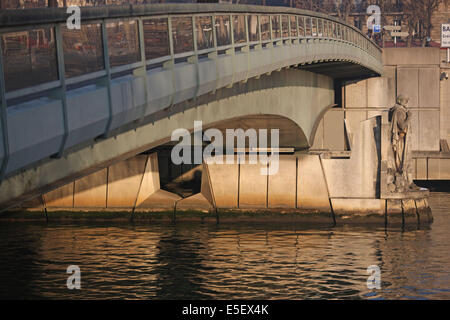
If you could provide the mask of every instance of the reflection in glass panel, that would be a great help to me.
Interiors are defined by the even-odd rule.
[[[139,45],[137,20],[131,20],[129,21],[123,21],[108,23],[107,24],[108,45],[110,65],[112,67],[134,63],[140,61],[141,58]]]
[[[263,16],[260,16],[261,35],[261,37],[262,41],[266,41],[271,39],[270,28],[270,16],[266,15],[262,15]]]
[[[318,19],[317,21],[318,25],[317,31],[318,29],[318,35],[319,37],[323,37],[323,21],[322,19]]]
[[[329,31],[328,20],[323,20],[323,35],[324,37],[328,37],[329,35]]]
[[[217,45],[220,46],[230,45],[231,43],[231,31],[230,16],[216,16],[215,19],[215,24],[217,41]]]
[[[62,28],[62,33],[65,70],[66,77],[71,77],[98,71],[104,69],[103,48],[102,43],[101,28],[101,24],[88,24],[81,26],[81,29],[68,29],[65,27]]]
[[[159,18],[155,19],[149,19],[143,21],[143,26],[145,49],[145,55],[147,60],[153,59],[165,56],[170,55],[169,37],[168,30],[168,22],[167,18]]]
[[[272,17],[271,15],[272,29],[272,37],[273,39],[277,39],[281,37],[281,33],[280,16],[278,15],[273,15]]]
[[[200,17],[195,17],[196,30],[197,44],[197,50],[201,50],[210,48],[214,47],[213,36],[212,21],[212,17],[210,16],[204,16]]]
[[[311,37],[312,35],[311,18],[312,17],[305,17],[305,33],[307,37]]]
[[[285,38],[289,37],[289,23],[288,16],[283,15],[282,18],[282,37]]]
[[[171,20],[172,26],[172,30],[173,44],[174,54],[186,52],[193,51],[193,36],[192,17],[172,17]]]
[[[258,16],[254,15],[249,15],[247,18],[248,22],[249,40],[250,42],[255,41],[259,41],[259,33]]]
[[[299,17],[298,18],[298,25],[299,35],[300,37],[304,37],[305,35],[305,17],[301,16]]]
[[[240,43],[244,43],[247,41],[246,37],[245,20],[245,16],[241,15],[237,15],[239,16],[233,16],[233,29],[234,43],[236,44]]]
[[[312,35],[313,37],[317,37],[318,33],[317,32],[317,20],[316,18],[312,18]]]
[[[38,29],[4,34],[1,36],[5,85],[5,89],[7,92],[32,86],[56,80],[58,80],[57,65],[54,32],[54,28],[42,28]]]
[[[293,37],[297,37],[298,35],[297,20],[296,16],[290,16],[290,36]]]

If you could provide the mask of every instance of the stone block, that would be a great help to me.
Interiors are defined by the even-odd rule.
[[[418,225],[418,219],[417,215],[416,210],[415,200],[409,199],[405,199],[407,200],[402,200],[403,212],[404,221],[405,225],[409,226]]]
[[[429,158],[428,161],[428,179],[431,180],[449,180],[450,178],[450,159],[440,158]]]
[[[418,68],[414,67],[398,67],[397,72],[397,95],[403,94],[409,97],[409,108],[419,108],[419,96],[418,94],[419,90],[418,86],[419,80],[419,73]]]
[[[403,224],[402,202],[402,200],[392,199],[388,199],[387,202],[386,206],[387,224],[388,227],[395,227],[402,226]]]
[[[384,69],[384,73],[385,71],[384,77],[386,77],[387,81],[386,100],[387,106],[394,106],[396,102],[396,67],[394,66],[385,66]]]
[[[148,155],[139,155],[132,158],[115,164],[109,167],[108,174],[108,185],[107,208],[133,208],[136,202],[141,184],[143,181],[143,175],[147,160]]]
[[[207,166],[211,188],[215,203],[217,208],[238,208],[238,197],[239,169],[237,164],[207,164]]]
[[[420,151],[440,151],[440,115],[438,110],[429,110],[425,111],[419,111],[419,123],[418,140],[419,144],[418,147]]]
[[[107,179],[107,168],[101,170],[75,181],[74,208],[106,208]]]
[[[141,205],[145,200],[160,189],[159,163],[157,153],[154,153],[149,155],[147,159],[141,184],[137,198],[135,206],[137,207]]]
[[[267,166],[259,163],[257,164],[252,164],[246,163],[244,164],[240,164],[239,193],[239,208],[245,208],[258,209],[267,207],[267,185],[268,175],[261,175],[261,169]]]
[[[439,48],[432,47],[428,47],[420,48],[414,47],[416,48],[383,48],[383,61],[385,65],[421,65],[434,64],[438,65],[440,63],[439,56],[440,52]]]
[[[419,69],[419,108],[439,108],[440,104],[440,70],[438,66],[434,66],[436,67],[422,68]]]
[[[319,149],[319,150],[324,148],[324,122],[323,118],[322,118],[316,130],[316,132],[314,138],[313,145],[312,149]]]
[[[428,179],[427,164],[427,158],[417,158],[416,161],[416,180],[426,180]]]
[[[179,210],[183,211],[189,210],[204,211],[208,211],[214,208],[213,206],[207,199],[203,194],[199,193],[183,199],[177,202],[176,207],[177,211]]]
[[[73,208],[74,202],[74,197],[73,193],[74,189],[74,182],[73,182],[59,188],[49,192],[44,195],[44,198],[47,208]]]
[[[324,149],[327,149],[335,151],[345,151],[345,144],[344,121],[344,111],[340,110],[334,110],[332,109],[325,114],[324,119]]]
[[[167,191],[159,189],[143,201],[140,205],[136,207],[135,211],[137,212],[156,211],[160,211],[173,210],[176,202],[182,199],[181,197],[177,195]]]
[[[427,199],[417,199],[419,200],[415,200],[417,211],[419,223],[421,225],[428,225],[432,223],[433,222],[433,218],[431,209],[429,206]]]
[[[301,209],[325,212],[331,212],[328,191],[319,156],[317,155],[300,155],[298,156],[297,201],[297,208]]]
[[[346,119],[347,131],[349,138],[351,146],[352,147],[354,147],[356,142],[355,139],[356,139],[356,135],[359,133],[360,127],[361,122],[367,119],[367,112],[365,111],[347,111],[346,114]]]
[[[388,86],[388,79],[384,77],[374,77],[376,78],[371,78],[367,80],[367,108],[385,108],[388,104],[388,98],[387,94]]]
[[[367,80],[357,82],[348,84],[347,84],[344,91],[345,97],[344,102],[345,100],[345,108],[349,109],[354,108],[367,108]]]
[[[279,169],[277,173],[269,176],[268,195],[268,208],[296,208],[296,198],[297,170],[297,158],[292,156],[280,156],[279,163]]]
[[[333,210],[336,217],[337,223],[351,220],[365,222],[371,222],[375,221],[384,225],[385,221],[385,201],[378,199],[332,199]]]

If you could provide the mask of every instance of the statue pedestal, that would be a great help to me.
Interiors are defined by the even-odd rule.
[[[389,121],[389,115],[386,111],[382,116],[381,145],[381,159],[380,182],[380,199],[386,200],[386,220],[388,226],[426,225],[432,224],[433,220],[431,209],[428,204],[428,200],[430,193],[428,189],[420,188],[413,184],[412,173],[408,172],[402,176],[406,177],[404,182],[396,183],[395,170],[395,162],[393,158],[391,139],[391,124]],[[407,156],[405,161],[409,161]],[[407,163],[406,168],[410,168]]]
[[[383,199],[420,199],[429,198],[430,194],[430,193],[428,189],[425,189],[421,190],[414,191],[398,192],[394,192],[386,194],[381,197]]]

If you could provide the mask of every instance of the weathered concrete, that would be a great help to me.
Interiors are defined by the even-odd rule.
[[[225,164],[221,165],[217,164],[208,164],[207,169],[211,185],[211,189],[214,195],[215,205],[220,208],[238,208],[239,172],[239,167],[235,165],[229,164]]]
[[[107,176],[108,172],[106,168],[82,178],[79,180],[75,181],[74,196],[74,208],[107,208]]]
[[[231,88],[218,90],[215,96],[207,95],[199,98],[194,102],[179,105],[168,111],[160,118],[150,123],[143,123],[138,128],[120,133],[110,139],[98,140],[95,144],[72,151],[60,159],[51,159],[40,164],[38,168],[26,170],[3,181],[0,186],[0,202],[2,208],[6,208],[12,205],[35,195],[45,193],[95,171],[102,167],[106,167],[162,144],[169,142],[171,133],[175,130],[181,128],[193,130],[194,121],[202,119],[204,127],[218,125],[222,122],[252,115],[275,115],[289,119],[298,125],[304,134],[300,136],[296,146],[300,148],[306,148],[311,144],[306,137],[310,137],[315,122],[323,110],[334,103],[333,80],[328,77],[300,70],[284,70],[259,79],[252,79],[242,84],[236,85]]]
[[[268,177],[268,208],[274,209],[275,208],[296,208],[297,174],[297,158],[293,157],[282,157],[279,161],[279,169],[277,173]]]
[[[403,218],[402,201],[403,200],[392,199],[388,199],[387,202],[386,206],[387,224],[388,227],[397,227],[402,226],[404,222]]]
[[[320,157],[317,155],[305,155],[298,155],[297,202],[297,208],[310,211],[314,211],[331,212],[328,190],[321,163]]]
[[[113,165],[108,168],[108,187],[107,200],[108,198],[107,207],[110,208],[133,208],[137,200],[138,192],[140,197],[145,197],[140,193],[140,188],[145,178],[149,179],[147,172],[144,172],[148,156],[137,156],[135,157],[118,163]]]
[[[343,110],[334,109],[333,112],[340,112],[345,119],[346,129],[351,146],[354,142],[353,133],[358,130],[360,122],[376,115],[384,113],[395,104],[395,99],[398,94],[406,94],[411,98],[410,105],[413,118],[411,125],[411,136],[413,155],[415,166],[414,179],[421,180],[445,180],[450,179],[450,168],[447,164],[450,154],[447,149],[442,147],[442,142],[450,142],[450,99],[450,80],[445,80],[445,73],[450,73],[450,68],[448,64],[442,63],[445,51],[437,48],[385,48],[383,54],[384,72],[383,77],[356,82],[348,82],[343,89]],[[340,137],[345,138],[345,132],[340,123],[327,130],[334,133],[331,140],[325,134],[324,129],[318,131],[314,145],[315,149],[337,150],[335,142]],[[346,146],[340,150],[346,150]]]
[[[97,195],[92,206],[85,202],[82,210],[94,210],[103,209],[108,211],[121,210],[136,212],[149,212],[150,216],[156,211],[173,212],[174,216],[189,220],[195,219],[219,221],[222,215],[226,221],[269,221],[281,219],[297,221],[321,222],[343,224],[350,223],[386,225],[390,227],[426,225],[432,222],[432,216],[425,198],[426,194],[421,191],[389,196],[383,188],[388,147],[386,115],[382,115],[362,122],[358,131],[354,133],[354,144],[348,158],[340,156],[334,158],[333,153],[321,152],[279,156],[278,172],[269,176],[262,174],[262,168],[267,168],[267,164],[256,163],[252,164],[248,155],[239,161],[236,155],[233,164],[216,164],[207,158],[201,169],[201,192],[183,199],[176,195],[160,189],[157,154],[141,155],[109,167],[75,182],[74,205],[70,202],[70,187],[63,187],[60,191],[45,195],[44,199],[52,199],[53,203],[66,204],[66,209],[79,209],[78,198],[88,202],[91,188]],[[194,177],[200,168],[194,168],[178,177]],[[108,192],[110,184],[114,185],[114,189]],[[200,217],[191,212],[204,213]],[[108,204],[124,204],[119,207]],[[58,201],[57,196],[61,195],[62,199]],[[105,201],[104,207],[99,203]]]
[[[345,199],[332,199],[332,204],[336,219],[337,224],[349,222],[368,223],[366,224],[375,223],[381,225],[385,225],[386,201],[381,199]],[[359,210],[355,210],[355,208],[359,208]]]
[[[268,176],[261,175],[261,169],[266,167],[266,165],[256,164],[250,164],[246,163],[239,165],[239,208],[244,209],[256,209],[267,208],[268,186]]]
[[[379,180],[377,176],[379,172],[381,159],[378,151],[380,147],[379,144],[381,139],[380,120],[378,117],[361,122],[356,135],[350,158],[351,159],[323,159],[322,161],[326,177],[331,198],[350,198],[373,199],[377,198],[377,188],[379,184]]]
[[[160,189],[158,165],[158,160],[156,152],[149,155],[139,155],[133,158],[120,162],[54,190],[48,193],[43,195],[45,209],[49,211],[54,211],[69,210],[74,211],[78,210],[89,211],[136,211],[140,212],[173,210],[177,201],[181,200],[181,197],[166,191]]]

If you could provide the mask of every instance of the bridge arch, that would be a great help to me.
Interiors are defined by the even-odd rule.
[[[31,10],[10,10],[0,13],[1,59],[0,74],[5,81],[0,81],[1,121],[0,158],[1,164],[0,207],[7,206],[10,201],[51,189],[67,181],[167,142],[171,132],[177,128],[190,128],[195,120],[202,120],[205,124],[254,115],[273,115],[290,119],[302,129],[304,137],[311,137],[314,125],[322,109],[334,104],[334,84],[336,80],[375,76],[382,73],[381,50],[357,29],[329,16],[312,12],[288,8],[214,4],[154,4],[82,9],[82,25],[91,25],[104,49],[98,52],[96,68],[80,69],[83,61],[74,59],[77,55],[66,46],[70,37],[83,37],[83,30],[68,35],[64,28],[68,13],[62,7]],[[39,64],[53,67],[46,82],[20,81],[20,74],[12,62],[17,54],[7,40],[41,29],[47,30],[48,38],[43,55],[48,63]],[[178,35],[188,29],[192,37],[186,39],[188,46],[177,47]],[[115,44],[116,35],[134,29],[131,37]],[[155,35],[168,37],[164,47],[155,47]],[[306,148],[313,143],[307,139],[299,139],[297,148]],[[154,29],[156,19],[168,28],[162,31]],[[227,19],[229,28],[224,29],[229,38],[219,38]],[[204,21],[212,27],[204,29]],[[190,27],[183,28],[182,20]]]

